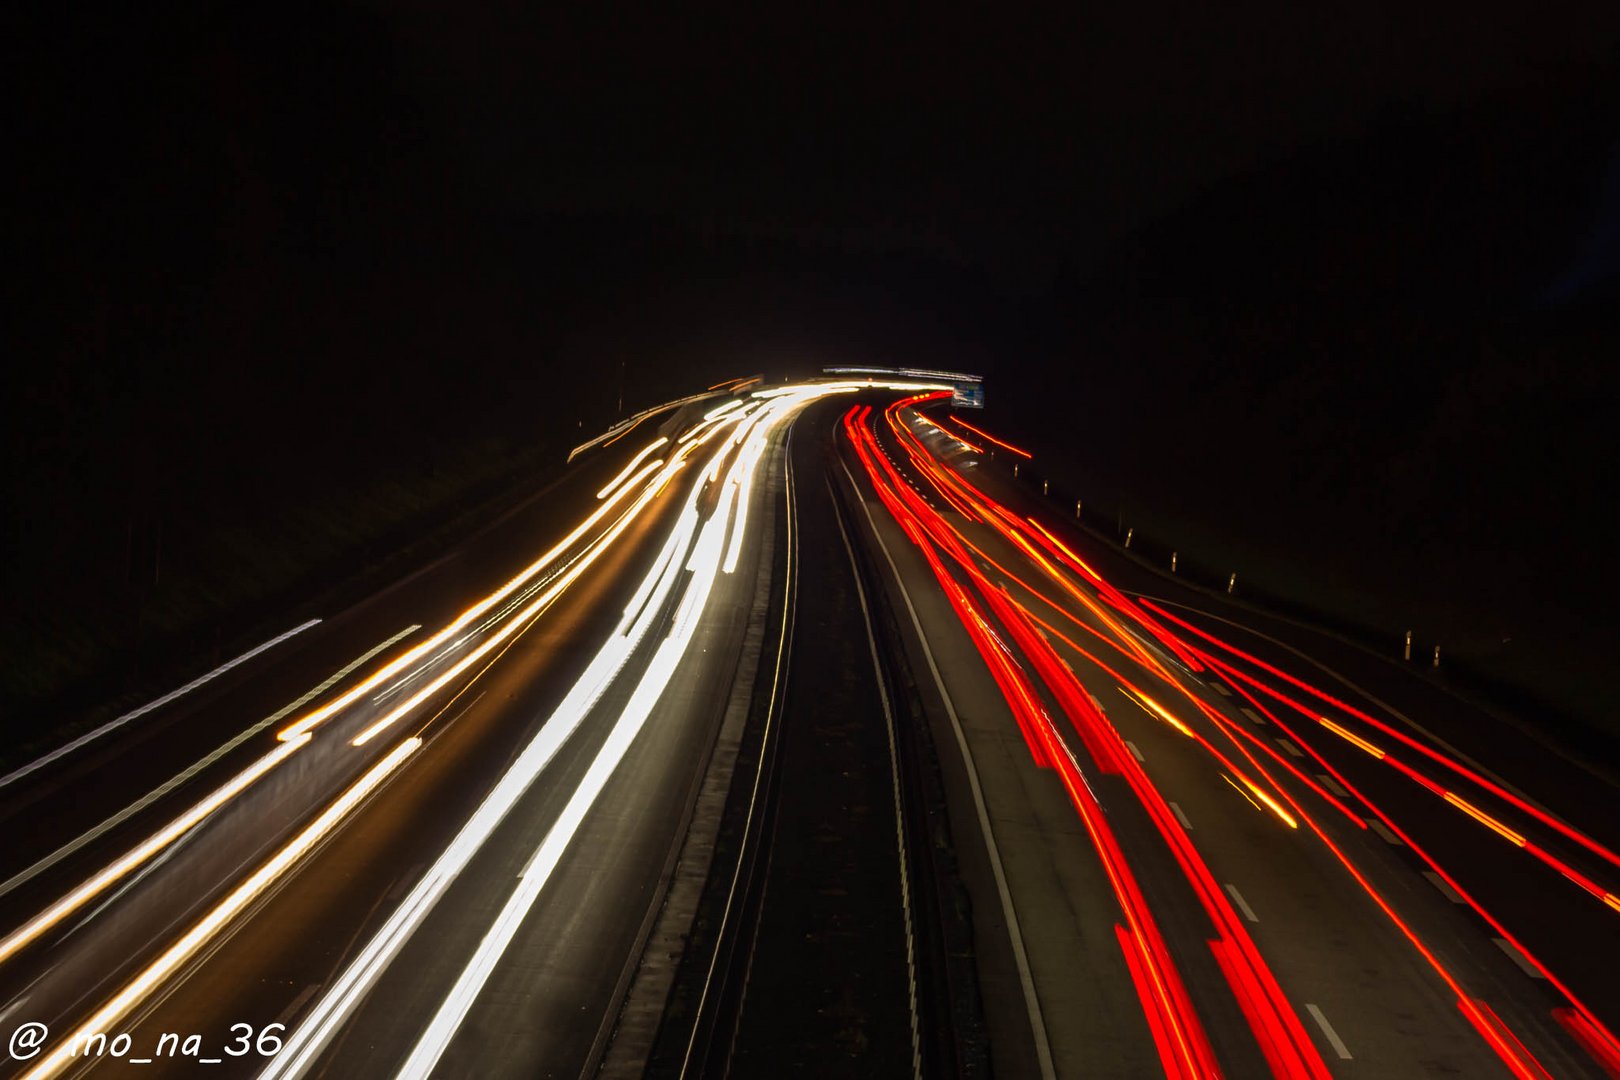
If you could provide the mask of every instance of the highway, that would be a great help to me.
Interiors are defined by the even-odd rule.
[[[1609,782],[1521,733],[1490,738],[1470,716],[1327,644],[1147,572],[1020,485],[1009,465],[1028,457],[971,414],[954,415],[938,372],[766,385],[739,379],[635,416],[579,448],[559,476],[446,554],[375,596],[290,631],[202,684],[0,777],[0,1032],[13,1041],[0,1075],[456,1076],[809,1075],[1572,1077],[1618,1075],[1620,869]]]
[[[1010,479],[1021,450],[1002,442],[999,468],[989,467],[994,435],[922,397],[846,416],[844,463],[913,631],[912,651],[959,753],[961,819],[977,814],[987,858],[975,913],[980,943],[1006,942],[1001,960],[981,958],[998,1070],[1024,1075],[1435,1075],[1601,1076],[1614,1070],[1614,854],[1601,837],[1613,824],[1589,774],[1573,825],[1513,786],[1526,759],[1521,738],[1494,749],[1489,767],[1409,720],[1356,705],[1319,664],[1267,662],[1228,620],[1185,613],[1212,600],[1147,576]],[[1151,587],[1159,604],[1127,595],[1114,580]]]

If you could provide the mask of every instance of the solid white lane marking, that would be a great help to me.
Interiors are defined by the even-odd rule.
[[[321,622],[320,618],[313,618],[251,649],[188,683],[110,721],[0,778],[1,788],[44,767],[81,747],[154,710],[160,708],[264,652]]]
[[[1145,757],[1136,745],[1131,740],[1125,740],[1125,744],[1137,761],[1145,763]]]
[[[1448,900],[1455,904],[1462,904],[1466,901],[1454,888],[1435,872],[1424,870],[1422,875],[1429,880]]]
[[[1010,894],[1004,866],[989,815],[976,763],[954,704],[947,690],[910,593],[906,587],[893,555],[883,537],[866,499],[860,495],[860,488],[845,462],[840,461],[840,467],[846,476],[899,589],[931,675],[952,728],[953,736],[964,762],[982,838],[985,843],[1018,973],[1026,1010],[1031,1026],[1038,1067],[1042,1080],[1055,1080],[1056,1073],[1043,1014],[1036,991],[1021,927]]]
[[[1538,979],[1545,979],[1545,975],[1529,962],[1527,958],[1510,942],[1503,938],[1497,937],[1492,939],[1499,948],[1523,971],[1530,977]]]
[[[1257,725],[1264,726],[1267,722],[1264,717],[1252,709],[1246,706],[1242,706],[1238,709],[1243,715]]]
[[[1402,840],[1385,826],[1382,822],[1375,818],[1366,818],[1365,821],[1369,828],[1387,843],[1393,846],[1404,846]]]
[[[1258,924],[1259,919],[1235,885],[1228,883],[1225,888],[1247,920]]]
[[[1349,797],[1349,793],[1331,776],[1327,774],[1317,774],[1316,778],[1321,785],[1337,796],[1343,798]]]
[[[1214,690],[1223,696],[1231,696],[1231,692],[1221,683],[1212,681],[1208,685]]]
[[[1167,803],[1184,829],[1191,831],[1192,827],[1188,818],[1177,803],[1172,800]]]
[[[1320,1028],[1338,1057],[1342,1060],[1351,1060],[1352,1056],[1345,1044],[1331,1025],[1319,1007],[1314,1004],[1307,1003],[1305,1007]]]
[[[1297,758],[1305,756],[1298,746],[1290,740],[1280,737],[1275,737],[1274,742],[1287,753]]]
[[[360,656],[294,701],[241,732],[159,786],[20,872],[0,884],[1,897],[131,817],[207,768],[265,728],[276,723],[314,699],[375,656],[401,639],[421,628],[419,624],[413,624]]]

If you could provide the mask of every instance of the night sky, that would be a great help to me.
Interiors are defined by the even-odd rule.
[[[1029,12],[758,7],[743,16],[613,8],[563,16],[546,5],[203,5],[94,11],[71,5],[9,15],[16,330],[9,393],[6,580],[7,710],[58,702],[75,669],[126,686],[130,640],[194,640],[231,605],[201,567],[241,560],[230,545],[280,522],[300,506],[461,468],[471,454],[552,453],[614,418],[622,363],[630,408],[749,370],[779,374],[847,361],[964,365],[990,376],[987,421],[1035,445],[1058,475],[1216,562],[1262,566],[1309,602],[1381,628],[1417,624],[1492,663],[1505,637],[1532,651],[1523,677],[1578,716],[1607,710],[1593,675],[1616,640],[1605,484],[1613,478],[1620,212],[1620,5],[1355,4],[1343,11],[1272,2],[1234,5],[1061,5]],[[266,568],[253,604],[288,585]]]

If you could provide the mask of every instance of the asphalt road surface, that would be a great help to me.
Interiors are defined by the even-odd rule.
[[[191,690],[0,779],[0,1033],[12,1041],[0,1075],[380,1076],[811,1075],[1570,1077],[1615,1075],[1620,864],[1612,778],[1522,729],[1501,723],[1340,642],[1231,604],[1152,571],[1059,512],[1013,474],[1022,452],[952,415],[936,378],[892,376],[889,384],[727,385],[636,418],[584,448],[559,478],[394,587],[289,635]]]

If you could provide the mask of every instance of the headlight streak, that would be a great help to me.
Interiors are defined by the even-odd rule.
[[[20,872],[0,884],[1,897],[141,811],[213,764],[252,737],[323,694],[358,668],[421,627],[412,624],[353,660],[280,710],[245,729],[159,786]]]
[[[76,1060],[74,1054],[87,1036],[107,1031],[208,942],[240,912],[290,868],[422,744],[420,738],[406,738],[349,787],[315,819],[208,912],[161,955],[24,1074],[23,1080],[39,1080],[56,1075]]]
[[[402,718],[520,629],[542,611],[610,547],[612,543],[653,499],[662,485],[645,489],[608,530],[595,539],[570,568],[500,629],[404,702],[370,725],[350,741],[354,747],[362,746]],[[657,466],[648,465],[625,490],[630,490]],[[671,474],[681,467],[681,458],[675,458],[666,468]]]
[[[598,492],[596,498],[600,500],[606,497],[628,479],[645,460],[659,448],[669,442],[667,436],[662,436],[638,452],[624,468],[602,489]]]
[[[324,708],[316,711],[277,735],[282,744],[5,939],[0,942],[0,963],[12,956],[158,852],[169,846],[263,775],[309,742],[313,725],[353,701],[440,643],[540,572],[586,529],[623,501],[617,495],[602,506],[565,540],[493,595],[468,610],[449,627],[399,657]],[[619,534],[656,493],[649,490],[582,554],[569,559],[568,570],[538,599],[479,648],[360,735],[353,744],[362,746],[508,637],[553,600]],[[293,704],[292,709],[301,706],[401,636],[403,631]],[[206,759],[212,760],[247,736],[281,719],[289,709],[276,714]],[[660,467],[656,464],[644,467],[623,490],[629,491]],[[394,686],[395,690],[421,676],[418,670]],[[678,460],[666,470],[671,473],[680,466]]]
[[[567,551],[611,512],[634,487],[634,483],[626,485],[606,500],[562,540],[490,595],[467,609],[446,627],[400,656],[347,692],[305,716],[278,734],[279,739],[290,739],[310,730],[355,702],[450,639],[464,627],[523,586]]]
[[[280,732],[277,738],[295,738],[346,708],[435,649],[472,621],[519,589],[563,554],[610,513],[633,488],[633,484],[625,484],[548,551],[491,594],[462,612],[445,628],[392,661],[354,687]]]
[[[308,743],[310,736],[306,734],[297,739],[282,743],[99,872],[88,879],[0,942],[0,962],[4,962],[131,871],[179,838],[274,767]]]
[[[659,559],[647,579],[653,583],[645,606],[622,631],[613,633],[579,679],[440,856],[385,923],[329,987],[261,1076],[265,1078],[302,1075],[459,875],[580,724],[647,633],[675,582],[678,554],[691,535],[695,516],[682,512],[667,546],[668,556]]]
[[[601,434],[573,448],[568,455],[566,461],[570,464],[580,454],[599,445],[609,445],[626,435],[643,421],[659,412],[673,410],[692,403],[717,396],[714,392],[705,391],[646,409],[616,424]]]
[[[733,399],[704,414],[703,421],[712,421],[739,407],[743,404],[742,399]]]
[[[641,495],[587,551],[576,554],[563,565],[571,570],[567,575],[552,574],[559,584],[523,610],[516,620],[500,631],[494,642],[487,642],[469,659],[475,660],[510,633],[512,626],[522,624],[580,572],[648,503],[665,489],[692,450],[710,440],[706,437],[694,445],[682,446],[669,463],[652,463],[640,471],[561,542],[501,588],[472,607],[431,638],[411,648],[334,700],[278,733],[279,745],[255,764],[70,895],[63,903],[7,940],[1,962],[74,909],[84,904],[129,870],[185,835],[226,801],[311,741],[312,729],[424,656],[439,650],[430,663],[436,662],[520,606],[524,598],[547,584],[532,579],[617,506],[637,484],[652,477]],[[327,811],[233,891],[171,949],[86,1023],[107,1023],[125,1013],[234,916],[238,908],[247,904],[309,849],[378,783],[398,762],[421,745],[419,736],[405,740],[329,807]],[[244,737],[280,720],[288,712],[303,705],[395,641],[420,627],[412,627],[369,652],[296,702],[215,752],[195,767],[203,767],[240,743]],[[703,562],[709,566],[710,586],[719,562],[726,521],[722,518],[705,529]],[[795,405],[843,388],[807,387],[791,402],[773,400],[759,411],[759,418],[785,416]],[[764,448],[763,430],[756,445],[745,446],[736,466],[751,485],[754,465]],[[386,722],[393,722],[468,664],[467,660],[388,716]],[[685,603],[675,622],[677,632],[689,636],[702,605]],[[506,605],[471,633],[462,633],[467,625],[504,600]],[[60,1046],[28,1075],[43,1075],[59,1057]],[[761,404],[751,403],[721,423],[742,419]],[[668,589],[673,587],[676,564],[672,561],[662,573]],[[314,620],[253,651],[258,652],[314,624]],[[381,728],[375,724],[353,742],[358,745],[374,737]],[[209,678],[251,657],[251,652],[210,674]],[[599,693],[618,671],[616,666],[592,692]],[[407,677],[406,684],[422,676],[419,669]]]
[[[445,1052],[470,1009],[544,887],[587,813],[613,774],[652,711],[692,639],[697,612],[701,611],[712,589],[718,568],[719,540],[727,522],[717,513],[705,523],[704,530],[692,547],[694,561],[700,561],[687,584],[672,631],[661,644],[595,758],[527,866],[518,884],[397,1075],[401,1077],[427,1077]]]
[[[267,1078],[302,1075],[312,1065],[453,882],[585,718],[650,631],[689,563],[694,567],[668,637],[660,645],[608,740],[531,862],[503,917],[493,926],[434,1024],[412,1056],[415,1061],[436,1060],[470,1004],[522,918],[518,910],[532,904],[585,812],[640,727],[688,643],[719,568],[720,540],[728,523],[727,500],[698,528],[697,502],[704,487],[695,481],[668,539],[627,606],[621,623],[565,698],[438,859],[379,930],[324,993],[261,1076]],[[655,497],[698,442],[683,446],[648,490]],[[822,386],[790,387],[801,404],[822,395]],[[737,503],[748,497],[748,490],[732,485]],[[783,407],[778,419],[792,411]]]

